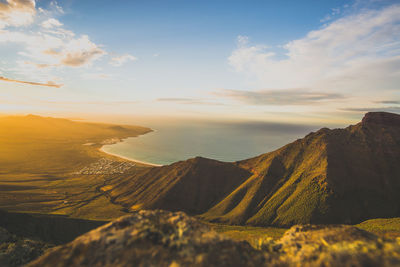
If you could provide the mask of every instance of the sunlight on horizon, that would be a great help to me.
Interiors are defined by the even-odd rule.
[[[211,11],[209,2],[196,2],[174,1],[154,4],[134,1],[114,4],[104,1],[98,5],[112,9],[107,17],[105,9],[91,9],[91,1],[79,2],[33,1],[8,0],[0,4],[0,49],[2,56],[0,63],[0,112],[11,114],[53,114],[64,117],[80,114],[89,119],[109,115],[114,118],[133,117],[145,117],[272,121],[314,123],[322,122],[343,124],[357,121],[366,111],[379,111],[400,112],[400,97],[397,89],[400,79],[397,66],[400,59],[399,33],[397,29],[400,23],[400,4],[396,1],[348,1],[275,3],[256,0],[252,6],[238,0],[229,4],[222,2],[214,3]]]

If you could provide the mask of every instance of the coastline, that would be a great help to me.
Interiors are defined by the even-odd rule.
[[[163,166],[163,165],[151,163],[134,159],[127,157],[114,153],[105,151],[104,148],[105,145],[102,145],[100,149],[99,147],[99,151],[104,153],[110,155],[117,157],[134,162],[136,163],[145,165],[153,167],[159,167]],[[122,142],[121,138],[119,142]],[[114,144],[117,143],[116,141]]]

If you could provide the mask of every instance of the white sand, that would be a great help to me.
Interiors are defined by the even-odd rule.
[[[99,150],[104,153],[121,158],[127,160],[140,164],[147,165],[155,167],[159,167],[164,165],[155,164],[147,162],[141,161],[134,159],[119,155],[114,153],[108,152],[103,149],[104,146],[102,146]]]

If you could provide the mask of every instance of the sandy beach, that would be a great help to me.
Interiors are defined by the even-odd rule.
[[[127,157],[120,155],[119,155],[115,153],[108,152],[104,150],[104,146],[102,146],[99,150],[104,153],[127,160],[132,161],[132,162],[144,165],[146,165],[154,167],[159,167],[164,165],[155,164],[147,162],[141,161]]]

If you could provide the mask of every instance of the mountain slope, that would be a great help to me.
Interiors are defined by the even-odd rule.
[[[337,131],[330,135],[328,151],[329,164],[328,169],[329,182],[335,190],[335,194],[331,200],[331,211],[338,220],[348,222],[359,222],[368,218],[400,216],[400,197],[399,193],[400,185],[400,115],[383,113],[368,113],[360,123],[343,131]]]
[[[236,163],[242,167],[248,169],[255,174],[226,198],[207,212],[202,217],[208,220],[237,224],[248,223],[258,225],[263,224],[289,225],[306,222],[310,218],[317,216],[325,210],[324,199],[329,193],[326,181],[327,158],[325,136],[326,128],[312,134],[304,138],[296,141],[276,151],[262,155],[258,157]]]
[[[265,154],[255,158],[239,162],[238,165],[253,171],[254,175],[225,199],[202,216],[205,219],[230,223],[244,223],[258,225],[276,225],[285,226],[297,223],[356,223],[369,218],[384,217],[394,217],[400,215],[400,197],[398,193],[400,188],[400,115],[383,113],[368,113],[359,124],[342,129],[329,130],[324,128],[271,153]],[[257,194],[266,196],[261,200],[255,199],[254,188],[262,188]],[[225,208],[235,199],[241,199],[234,204],[234,208],[230,210]],[[248,196],[242,198],[238,197],[244,186]],[[279,173],[270,175],[271,171],[277,169],[276,165],[281,165]],[[266,188],[258,187],[254,184],[271,184]]]
[[[161,167],[143,171],[132,176],[113,180],[109,194],[115,202],[135,210],[143,208],[150,209],[182,210],[199,216],[205,220],[232,224],[271,225],[284,226],[307,223],[358,223],[366,219],[381,217],[393,217],[400,216],[400,143],[400,115],[382,112],[366,113],[362,122],[344,129],[331,129],[324,128],[277,150],[247,160],[231,163],[226,163],[200,158],[192,159]]]
[[[175,163],[167,166],[157,167],[145,170],[132,176],[123,176],[119,179],[116,179],[117,183],[109,185],[110,190],[108,192],[113,201],[123,205],[131,210],[144,209],[164,209],[174,211],[178,210],[186,212],[190,214],[199,214],[204,212],[220,201],[229,193],[243,182],[250,176],[249,172],[230,163],[225,163],[213,160],[198,157],[190,160]]]

